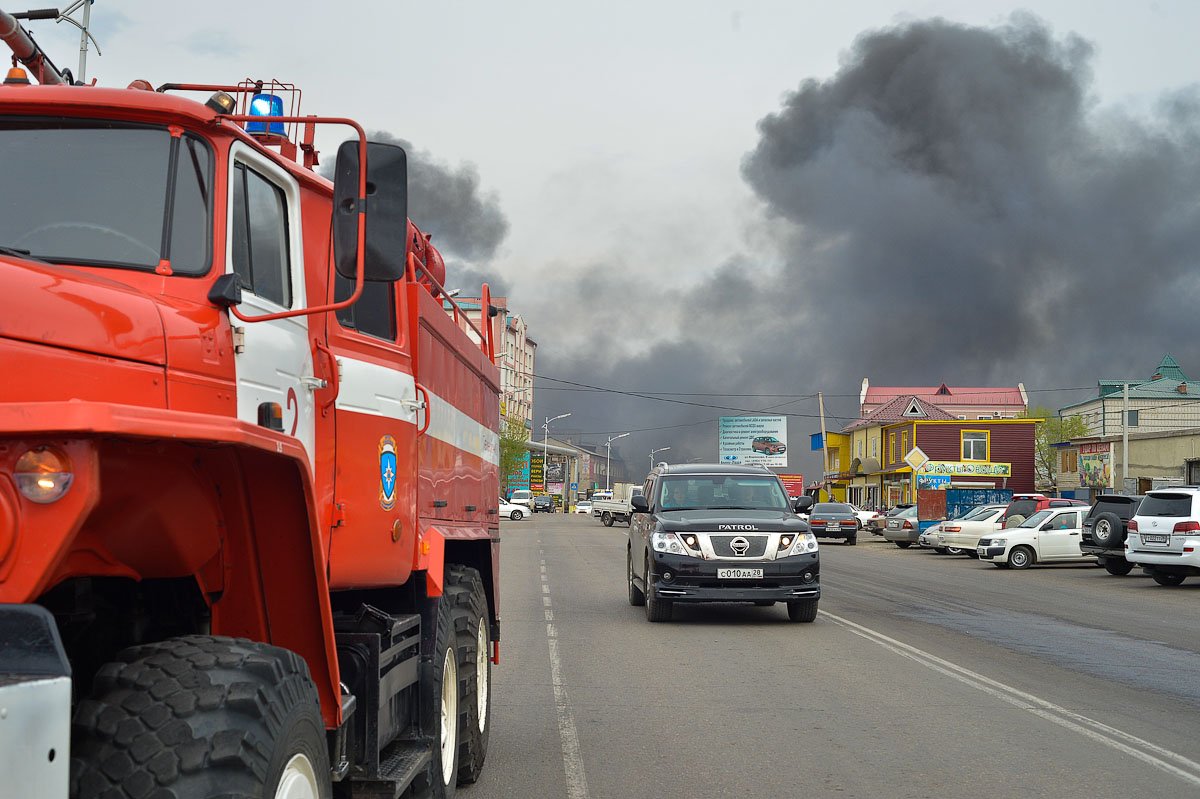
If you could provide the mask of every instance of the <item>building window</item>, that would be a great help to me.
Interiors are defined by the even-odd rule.
[[[864,454],[864,442],[860,439],[858,443],[858,456],[861,460]]]
[[[896,452],[896,436],[894,432],[889,435],[889,461],[893,463],[897,461]]]
[[[871,444],[871,457],[876,458],[878,457],[878,451],[879,439],[872,439]]]
[[[1139,410],[1128,410],[1128,421],[1127,423],[1129,427],[1135,427],[1139,426]]]
[[[962,461],[987,461],[989,457],[989,431],[962,431],[961,438]]]
[[[1073,473],[1078,472],[1078,451],[1071,449],[1061,451],[1060,456],[1060,473]]]

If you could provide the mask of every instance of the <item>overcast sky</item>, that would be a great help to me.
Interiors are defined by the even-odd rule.
[[[1098,378],[1148,376],[1165,351],[1200,377],[1192,324],[1200,288],[1192,274],[1199,234],[1197,157],[1200,2],[1055,2],[600,2],[168,2],[96,0],[92,25],[104,56],[90,55],[87,73],[104,84],[235,81],[248,76],[292,81],[304,89],[304,112],[355,117],[368,128],[405,140],[455,200],[413,198],[451,264],[449,284],[485,273],[501,283],[539,341],[539,375],[634,392],[727,392],[782,396],[676,397],[705,404],[760,409],[824,390],[837,428],[854,412],[859,384],[1016,384],[1035,389],[1034,402],[1058,407],[1084,395],[1050,390],[1093,385]],[[716,424],[691,424],[729,412],[584,391],[548,390],[538,389],[538,417],[573,412],[557,429],[602,433],[654,427],[621,442],[639,468],[651,447],[672,446],[676,456],[715,458]],[[40,22],[32,30],[60,66],[76,67],[79,37],[64,25]],[[814,471],[802,437],[816,429],[814,401],[790,403],[793,468]],[[1131,302],[1150,303],[1157,311],[1128,328]]]

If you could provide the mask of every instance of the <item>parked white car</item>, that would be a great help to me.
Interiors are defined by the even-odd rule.
[[[529,508],[524,505],[512,503],[500,497],[498,511],[500,518],[505,518],[517,521],[529,514]]]
[[[849,503],[860,523],[860,529],[864,529],[874,532],[883,528],[885,518],[884,514],[876,511],[868,510],[863,509],[851,503]]]
[[[508,501],[512,504],[519,505],[525,509],[525,513],[529,513],[531,508],[532,494],[531,489],[514,489]]]
[[[972,557],[977,557],[976,548],[981,538],[1003,528],[999,520],[1006,507],[1004,503],[976,507],[962,518],[943,522],[938,533],[938,549],[945,549],[948,554],[965,553]]]
[[[1178,586],[1189,576],[1200,575],[1200,490],[1191,486],[1149,491],[1139,506],[1135,515],[1128,523],[1125,544],[1125,557],[1128,562],[1140,566],[1161,586]]]
[[[980,538],[976,549],[979,559],[989,561],[1001,568],[1024,569],[1036,563],[1069,562],[1095,562],[1095,555],[1084,555],[1080,549],[1083,517],[1090,508],[1086,506],[1063,508],[1052,508],[1036,512],[1015,527],[1007,528]]]

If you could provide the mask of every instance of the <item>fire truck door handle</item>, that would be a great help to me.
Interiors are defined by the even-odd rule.
[[[429,427],[430,421],[430,405],[429,400],[430,398],[428,390],[420,382],[415,382],[415,389],[422,399],[417,403],[418,409],[423,408],[425,412],[425,418],[423,423],[418,428],[417,435],[422,435],[426,433]]]
[[[328,408],[336,402],[340,391],[340,365],[329,347],[317,338],[313,338],[313,344],[317,352],[326,356],[329,360],[333,390],[332,396],[322,405],[322,413],[326,413]],[[317,390],[328,386],[328,381],[321,380],[322,385],[310,386],[310,390]]]

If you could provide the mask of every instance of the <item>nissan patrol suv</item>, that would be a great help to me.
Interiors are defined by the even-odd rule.
[[[810,496],[790,500],[779,478],[764,467],[726,464],[659,464],[647,478],[644,494],[631,499],[632,516],[627,545],[627,584],[630,605],[644,606],[647,618],[653,622],[669,621],[676,603],[723,602],[749,602],[762,606],[785,602],[791,622],[812,622],[816,616],[820,595],[818,542],[806,523],[795,514],[812,505]]]

